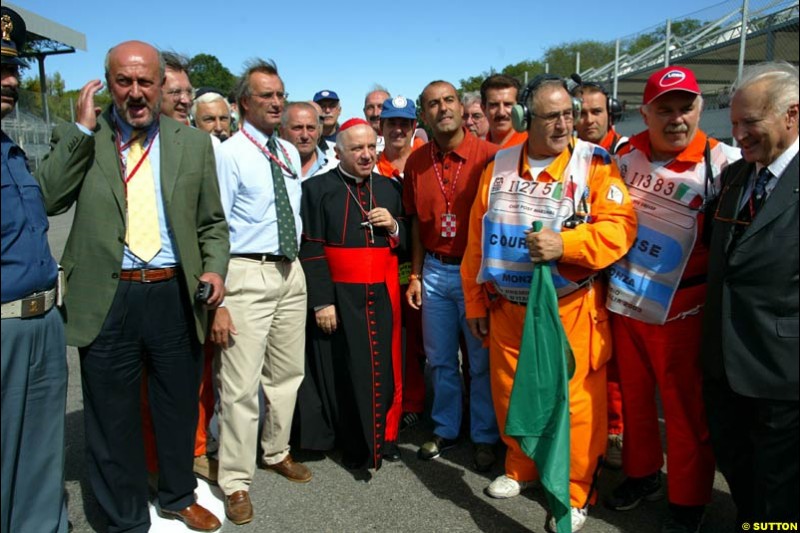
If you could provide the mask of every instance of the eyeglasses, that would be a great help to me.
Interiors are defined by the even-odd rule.
[[[552,125],[559,121],[562,117],[566,123],[570,123],[574,122],[573,109],[550,113],[545,115],[538,115],[531,112],[531,116],[537,118],[541,119],[546,125]]]
[[[717,200],[717,204],[714,216],[715,221],[737,225],[746,227],[750,225],[752,221],[754,208],[752,197],[748,200],[748,211],[745,211],[739,208],[734,218],[725,217],[719,214],[720,207],[724,194],[728,191],[728,187],[725,187],[721,193]],[[739,215],[744,213],[744,216],[749,215],[749,219],[738,219]]]
[[[262,99],[267,100],[271,100],[275,98],[279,100],[286,100],[290,94],[287,92],[278,91],[276,92],[266,92],[253,95]]]
[[[180,100],[182,96],[186,96],[190,101],[193,97],[194,89],[173,89],[166,92],[168,97],[174,100]]]
[[[471,118],[473,121],[477,122],[484,119],[485,115],[482,113],[476,113],[468,114],[470,113],[466,113],[462,116],[463,120],[467,120]]]

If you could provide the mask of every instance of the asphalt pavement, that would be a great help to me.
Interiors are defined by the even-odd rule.
[[[502,473],[502,456],[490,473],[477,473],[472,466],[472,448],[467,439],[432,462],[416,459],[416,450],[430,435],[432,425],[427,420],[400,434],[401,462],[387,463],[378,471],[352,472],[342,467],[338,453],[324,454],[294,451],[293,456],[311,468],[314,478],[307,484],[293,483],[271,472],[257,470],[250,492],[256,518],[249,524],[240,527],[226,521],[221,531],[238,533],[349,532],[473,532],[500,533],[545,531],[546,514],[544,493],[539,489],[525,490],[519,497],[497,501],[483,492],[491,480]],[[70,519],[76,532],[107,531],[107,522],[93,495],[86,476],[82,396],[78,356],[75,348],[68,348],[68,360],[70,369],[66,421],[66,488]],[[658,533],[667,511],[666,500],[645,503],[629,512],[612,512],[599,503],[591,508],[584,532]],[[725,482],[717,472],[712,501],[707,510],[702,533],[735,531],[734,508]],[[54,257],[60,258],[73,216],[68,213],[51,219],[50,240]],[[220,491],[201,482],[198,491],[199,499],[224,520]],[[598,489],[600,499],[622,480],[622,472],[607,469],[599,476]],[[182,523],[160,520],[153,509],[154,522],[151,531],[158,533],[189,531]]]

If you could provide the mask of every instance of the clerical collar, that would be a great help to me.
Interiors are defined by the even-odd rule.
[[[338,167],[339,171],[344,175],[349,178],[353,180],[358,184],[360,184],[366,180],[368,178],[360,177],[356,176],[345,171],[340,163]]]

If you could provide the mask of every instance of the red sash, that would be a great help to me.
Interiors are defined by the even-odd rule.
[[[401,308],[398,259],[389,248],[346,248],[325,246],[324,249],[333,282],[370,284],[382,282],[386,284],[391,303],[393,316],[392,355],[394,382],[394,396],[390,410],[387,414],[386,436],[387,440],[396,440],[398,426],[402,408],[402,383]]]

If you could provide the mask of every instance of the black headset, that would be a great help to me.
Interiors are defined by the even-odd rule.
[[[569,91],[566,81],[562,78],[558,76],[550,74],[542,74],[533,78],[526,86],[519,96],[518,102],[512,109],[511,115],[513,129],[518,132],[526,132],[532,120],[532,113],[528,107],[527,102],[531,94],[542,84],[549,81],[558,81],[568,93]],[[573,96],[572,98],[573,116],[580,116],[581,106],[581,101]]]
[[[607,107],[607,111],[610,121],[610,126],[616,123],[622,118],[623,112],[622,103],[611,95],[602,83],[591,81],[583,81],[578,74],[573,74],[570,78],[578,84],[572,90],[573,94],[578,88],[590,87],[598,90],[606,97]]]

